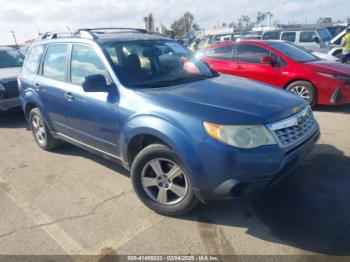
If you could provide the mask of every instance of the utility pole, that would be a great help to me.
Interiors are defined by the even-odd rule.
[[[10,33],[12,33],[17,50],[19,46],[18,45],[16,38],[16,36],[14,31],[10,31]]]

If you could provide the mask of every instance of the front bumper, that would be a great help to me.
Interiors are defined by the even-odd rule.
[[[292,148],[282,149],[278,146],[267,146],[249,153],[235,152],[231,155],[226,155],[226,158],[220,154],[210,155],[211,160],[208,159],[204,165],[204,173],[201,174],[201,178],[197,177],[201,182],[197,183],[198,187],[194,188],[194,193],[200,200],[204,202],[212,200],[222,200],[236,198],[251,194],[262,190],[277,183],[297,167],[301,160],[309,153],[320,136],[320,132],[318,127],[309,137]],[[207,172],[211,172],[211,176],[207,176]],[[218,160],[224,157],[223,161]],[[217,173],[214,173],[216,168]]]
[[[7,111],[14,108],[20,107],[20,102],[18,97],[13,98],[1,99],[0,100],[0,111]]]

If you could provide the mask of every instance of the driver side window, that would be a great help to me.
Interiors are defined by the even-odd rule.
[[[71,82],[78,85],[82,85],[83,82],[86,76],[97,75],[101,75],[105,76],[106,80],[108,79],[108,73],[104,65],[96,53],[91,47],[83,45],[73,45],[72,53],[71,66]]]

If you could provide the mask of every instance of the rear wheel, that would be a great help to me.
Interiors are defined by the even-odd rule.
[[[286,90],[304,99],[312,106],[313,106],[316,104],[317,100],[317,94],[315,89],[311,83],[306,81],[296,81],[287,86]]]
[[[132,165],[131,172],[131,179],[135,190],[140,200],[147,206],[156,212],[165,215],[173,216],[185,214],[197,205],[198,201],[193,193],[191,182],[186,171],[180,161],[175,152],[166,146],[158,144],[154,144],[147,147],[140,152],[136,157]]]
[[[40,148],[41,148],[48,151],[53,149],[59,144],[57,140],[53,138],[50,131],[47,126],[46,122],[39,109],[35,108],[30,111],[29,120],[31,129],[35,139]]]

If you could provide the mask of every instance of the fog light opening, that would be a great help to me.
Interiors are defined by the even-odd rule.
[[[233,187],[230,192],[232,197],[239,197],[244,196],[248,194],[251,188],[251,183],[247,182],[241,182]]]

